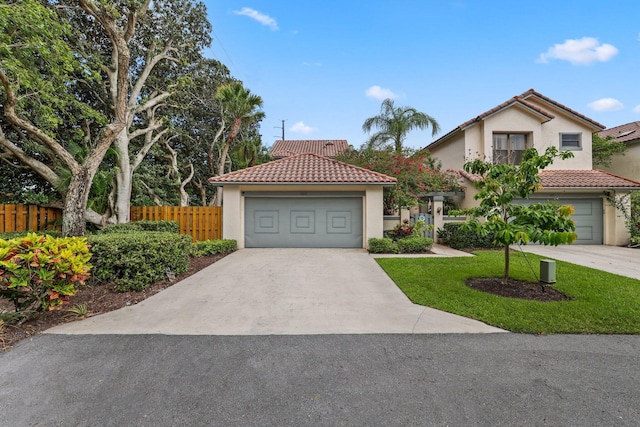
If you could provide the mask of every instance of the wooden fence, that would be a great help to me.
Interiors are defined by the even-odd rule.
[[[179,230],[181,234],[190,234],[194,241],[211,240],[221,239],[222,233],[222,207],[198,207],[152,206],[150,207],[131,207],[131,221],[144,220],[170,220],[179,222]],[[32,205],[0,204],[0,233],[6,232],[52,230],[61,230],[62,216],[62,210],[57,208],[48,208]]]
[[[131,207],[130,217],[131,221],[146,220],[170,220],[179,222],[179,230],[181,234],[187,234],[191,235],[194,241],[213,240],[222,238],[222,207],[196,206],[183,207],[169,206],[151,206],[139,207]]]
[[[0,204],[0,232],[32,231],[49,230],[61,230],[62,218],[62,210],[57,208],[49,208],[32,205]]]

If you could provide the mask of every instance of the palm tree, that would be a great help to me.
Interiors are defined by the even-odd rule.
[[[365,133],[369,133],[374,128],[380,129],[371,136],[367,143],[369,148],[378,148],[390,142],[393,143],[396,153],[402,153],[403,149],[403,143],[408,133],[415,129],[425,130],[431,125],[433,137],[440,131],[439,125],[434,118],[411,107],[394,107],[394,100],[387,98],[382,102],[380,114],[366,119],[362,127]]]
[[[260,96],[252,94],[250,90],[243,87],[242,83],[236,81],[222,85],[216,89],[215,97],[220,103],[221,112],[223,117],[228,119],[229,127],[228,135],[223,145],[219,161],[217,174],[221,176],[224,172],[224,167],[228,156],[229,150],[234,141],[239,134],[243,125],[250,125],[260,121],[264,118],[264,113],[258,110],[263,107],[263,101]],[[222,201],[222,194],[221,187],[218,188],[215,205],[220,206]]]

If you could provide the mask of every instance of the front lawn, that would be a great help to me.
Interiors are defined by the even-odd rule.
[[[572,301],[542,302],[501,297],[469,288],[465,284],[466,279],[480,277],[501,277],[504,265],[504,255],[502,251],[488,251],[475,251],[476,257],[452,258],[381,258],[376,260],[398,286],[414,303],[431,307],[482,321],[488,324],[514,332],[550,334],[561,333],[640,334],[640,281],[564,262],[557,261],[557,282],[553,287],[571,297]],[[511,252],[511,277],[518,280],[536,281],[531,268],[522,253]],[[532,254],[525,254],[536,274],[539,274],[539,261],[542,257]]]

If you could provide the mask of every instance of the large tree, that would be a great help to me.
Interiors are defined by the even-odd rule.
[[[224,174],[230,148],[240,133],[243,125],[250,125],[259,122],[264,117],[264,113],[260,110],[263,104],[262,98],[258,95],[252,94],[250,90],[245,88],[240,82],[232,82],[222,85],[217,89],[215,97],[219,102],[224,122],[220,129],[224,130],[226,134],[218,162],[218,167],[216,176]],[[215,201],[215,205],[220,206],[222,202],[222,188],[218,186],[218,190]]]
[[[506,283],[509,277],[510,253],[509,244],[526,244],[530,242],[556,246],[560,244],[572,243],[577,237],[574,224],[570,217],[573,212],[572,206],[561,206],[554,202],[528,204],[516,203],[515,199],[529,199],[532,194],[541,189],[539,171],[551,164],[555,158],[565,159],[573,156],[572,152],[560,152],[554,147],[550,147],[541,155],[533,148],[526,150],[519,165],[495,164],[478,159],[464,164],[465,171],[480,176],[473,184],[479,191],[474,198],[480,201],[480,206],[461,211],[472,218],[464,225],[468,229],[473,230],[484,236],[491,232],[494,236],[494,243],[503,246],[505,262],[502,282]]]
[[[403,144],[409,132],[417,129],[424,130],[431,127],[433,137],[439,132],[440,128],[436,120],[432,117],[411,107],[395,107],[393,99],[386,99],[382,102],[380,114],[366,119],[362,127],[364,132],[369,133],[374,129],[378,129],[369,139],[367,143],[368,147],[374,149],[381,148],[391,143],[394,148],[396,153],[401,154],[403,151]]]
[[[73,93],[80,87],[98,82],[99,78],[73,49],[69,42],[73,37],[73,29],[70,23],[59,19],[54,10],[34,0],[15,1],[0,7],[0,71],[2,115],[0,119],[0,147],[2,154],[30,168],[61,192],[64,199],[63,234],[68,235],[84,235],[86,208],[92,181],[107,151],[117,136],[126,127],[127,90],[130,50],[126,42],[134,36],[138,14],[144,11],[145,5],[124,15],[118,22],[101,6],[89,0],[80,0],[79,6],[98,21],[104,30],[112,52],[109,65],[110,77],[109,119],[91,103]],[[75,158],[69,148],[71,143],[82,144],[86,149],[82,159]],[[61,176],[60,167],[70,173],[70,179],[67,186]]]
[[[86,219],[95,223],[128,222],[133,175],[153,146],[162,141],[167,132],[166,119],[160,115],[169,101],[189,80],[187,63],[200,59],[200,52],[210,41],[210,27],[203,4],[195,1],[165,0],[59,0],[23,0],[0,6],[2,35],[0,39],[1,65],[0,69],[2,114],[0,125],[0,155],[6,164],[28,166],[61,192],[64,199],[64,234],[83,234]],[[115,178],[103,194],[107,194],[105,210],[99,213],[87,208],[87,201],[94,178],[101,164],[107,174]],[[103,162],[105,154],[113,143],[115,154],[108,163]]]

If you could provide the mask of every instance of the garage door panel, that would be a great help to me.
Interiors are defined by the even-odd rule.
[[[331,212],[327,212],[327,217],[326,232],[329,234],[352,234],[352,212],[348,211],[338,212],[333,211]]]
[[[315,211],[291,211],[290,231],[291,233],[306,234],[314,234],[315,232],[316,219],[315,218]]]
[[[254,229],[255,233],[279,233],[279,212],[274,210],[265,211],[264,209],[260,211],[254,211]]]
[[[363,248],[363,197],[266,197],[252,196],[245,198],[245,247],[321,247]]]
[[[576,232],[579,237],[580,240],[585,241],[590,241],[594,240],[595,236],[594,229],[592,226],[576,226]]]

